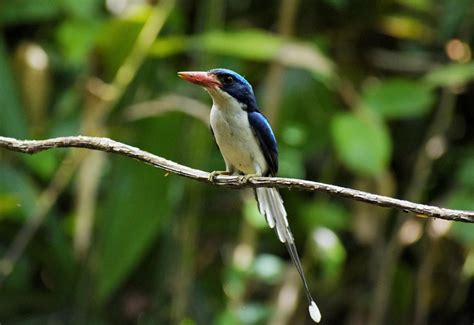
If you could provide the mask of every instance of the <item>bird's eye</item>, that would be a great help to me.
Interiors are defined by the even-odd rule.
[[[228,75],[224,75],[222,79],[223,83],[228,84],[232,84],[234,82],[234,78],[232,76]]]

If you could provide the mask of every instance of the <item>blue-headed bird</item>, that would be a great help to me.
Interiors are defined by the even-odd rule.
[[[258,108],[255,96],[252,87],[248,81],[236,72],[226,69],[219,68],[204,72],[194,71],[177,73],[183,79],[203,87],[212,98],[213,103],[210,115],[210,124],[212,133],[225,162],[226,171],[215,171],[209,174],[211,179],[219,175],[228,175],[239,174],[249,178],[253,176],[276,176],[278,169],[278,147],[273,131],[267,119]],[[290,230],[286,211],[278,189],[274,188],[254,188],[260,213],[264,216],[270,228],[275,229],[280,241],[285,243],[289,254],[302,280],[304,288],[309,304],[309,313],[314,322],[319,322],[321,318],[320,312],[311,295],[298,254],[293,236]]]

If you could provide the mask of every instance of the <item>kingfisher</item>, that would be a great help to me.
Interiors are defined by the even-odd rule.
[[[254,176],[276,176],[278,169],[278,147],[273,131],[267,119],[258,107],[252,86],[244,77],[229,69],[218,68],[207,71],[197,71],[177,72],[180,78],[203,87],[209,93],[213,102],[210,114],[210,125],[212,133],[225,162],[226,171],[212,171],[209,176],[211,180],[220,175],[243,175],[248,179]],[[303,270],[292,233],[291,233],[283,201],[277,188],[254,188],[255,194],[260,212],[264,217],[270,228],[274,229],[280,241],[286,245],[289,254],[301,278],[309,305],[308,309],[310,316],[314,321],[319,323],[321,319],[321,314],[310,292]]]

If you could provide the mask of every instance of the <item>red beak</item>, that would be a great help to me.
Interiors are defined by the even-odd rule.
[[[222,85],[220,81],[218,80],[216,76],[207,72],[191,71],[187,72],[178,72],[178,76],[183,79],[192,83],[205,87],[221,87]]]

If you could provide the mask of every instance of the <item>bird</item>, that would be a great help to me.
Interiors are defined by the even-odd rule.
[[[219,175],[243,175],[247,180],[255,176],[276,176],[278,169],[278,148],[274,133],[265,115],[259,110],[252,86],[246,79],[239,74],[231,70],[222,68],[218,68],[207,71],[186,71],[178,72],[178,76],[182,79],[202,87],[208,92],[213,102],[210,114],[210,128],[219,149],[223,157],[226,167],[226,171],[214,171],[209,174],[210,181]],[[310,292],[296,247],[295,241],[289,226],[287,215],[282,198],[277,188],[268,188],[260,187],[254,189],[259,211],[264,217],[270,228],[274,229],[280,241],[284,243],[302,281],[305,293],[307,297],[309,314],[313,321],[319,323],[321,319],[321,313]]]

